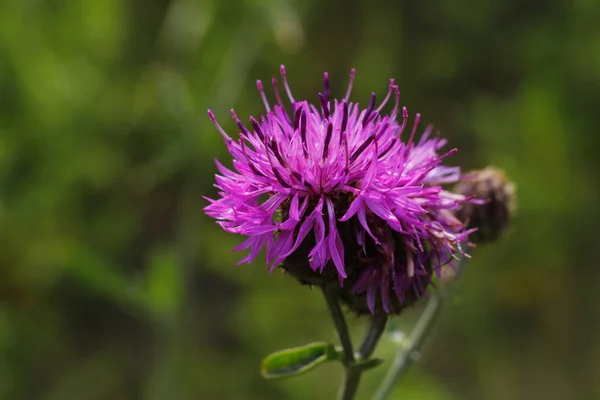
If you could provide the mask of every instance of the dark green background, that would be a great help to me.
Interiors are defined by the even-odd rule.
[[[336,340],[319,292],[302,287],[280,273],[267,274],[263,257],[252,265],[235,266],[241,256],[229,250],[242,239],[225,233],[202,213],[204,195],[213,195],[214,157],[228,161],[225,145],[205,114],[209,106],[232,135],[237,134],[228,111],[234,106],[242,118],[263,112],[254,79],[270,80],[284,62],[296,97],[317,101],[324,71],[329,71],[334,93],[343,96],[350,66],[358,69],[353,99],[365,104],[372,90],[383,96],[391,76],[400,84],[403,104],[439,129],[460,152],[449,160],[468,169],[494,164],[506,170],[518,185],[519,211],[509,236],[495,245],[473,251],[473,259],[422,358],[396,393],[398,399],[443,400],[600,399],[599,277],[598,186],[600,135],[600,3],[594,0],[477,0],[367,1],[208,0],[3,0],[0,4],[0,399],[330,399],[335,395],[341,368],[333,364],[291,381],[264,382],[259,376],[260,359],[271,351],[316,340]],[[386,369],[387,363],[365,377],[359,398],[367,398]],[[417,313],[415,309],[394,322],[409,329]],[[390,360],[393,346],[385,340],[375,354]],[[356,334],[362,333],[362,321],[349,317]]]

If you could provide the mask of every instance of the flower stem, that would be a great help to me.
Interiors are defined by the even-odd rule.
[[[334,291],[327,287],[323,287],[322,290],[324,296],[331,315],[333,319],[336,330],[340,339],[344,354],[344,365],[348,366],[354,364],[354,353],[351,339],[346,321],[342,311],[337,297],[335,291]]]
[[[368,360],[371,356],[384,330],[388,320],[387,314],[379,314],[372,317],[366,334],[358,353],[358,360]],[[345,400],[349,400],[353,399],[357,391],[361,376],[364,371],[360,369],[347,367],[345,371],[345,375],[339,398]]]
[[[385,400],[393,388],[394,384],[404,376],[413,362],[417,361],[420,356],[421,347],[431,331],[441,311],[447,293],[442,286],[437,291],[432,293],[426,306],[407,340],[407,344],[397,351],[391,366],[389,370],[373,398],[373,400]],[[466,259],[462,258],[457,267],[453,283],[454,285],[459,277],[463,269]]]
[[[407,345],[399,350],[396,354],[391,367],[372,400],[384,400],[390,393],[395,383],[402,378],[414,361],[418,359],[420,355],[420,349],[441,310],[442,302],[442,297],[436,293],[431,295],[426,307],[409,337],[407,341]]]
[[[360,359],[363,360],[368,359],[372,354],[384,330],[388,320],[388,316],[385,314],[378,314],[372,317],[367,332],[360,349],[359,352]]]
[[[363,370],[355,367],[355,362],[369,359],[373,352],[385,328],[388,318],[386,314],[379,314],[371,318],[367,332],[358,352],[355,357],[353,348],[347,324],[342,311],[337,297],[335,291],[325,287],[322,290],[341,342],[344,354],[344,363],[345,369],[343,381],[338,396],[339,400],[352,400],[356,394]]]

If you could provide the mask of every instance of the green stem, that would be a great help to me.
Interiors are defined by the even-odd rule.
[[[421,315],[415,327],[407,340],[408,344],[397,352],[391,367],[384,379],[380,387],[377,391],[373,399],[376,400],[383,400],[389,395],[395,383],[405,375],[412,363],[418,359],[420,355],[420,349],[441,310],[442,303],[442,297],[434,293],[430,298],[425,309]]]
[[[359,355],[361,360],[365,360],[369,358],[372,354],[384,330],[388,320],[388,316],[385,314],[378,314],[372,317],[370,323],[367,333],[359,351]]]
[[[413,362],[417,361],[420,356],[420,351],[426,338],[428,337],[442,309],[447,292],[441,286],[436,292],[432,293],[426,306],[407,340],[407,344],[397,351],[391,366],[379,388],[373,398],[373,400],[385,400],[393,388],[394,384],[404,376]],[[462,258],[457,267],[453,284],[455,284],[464,268],[466,258]]]
[[[328,307],[341,342],[344,355],[344,361],[345,371],[343,380],[338,397],[340,400],[351,400],[355,397],[363,370],[355,367],[355,361],[366,360],[370,358],[385,328],[388,318],[386,314],[379,314],[371,318],[367,332],[359,350],[355,357],[350,335],[346,321],[342,311],[335,291],[325,286],[322,291],[327,303]]]
[[[370,358],[384,330],[388,320],[387,314],[379,314],[371,318],[369,326],[366,334],[357,356],[358,360],[366,360]],[[354,398],[358,388],[362,374],[364,370],[356,368],[346,367],[344,380],[339,398],[343,400],[350,400]]]
[[[335,291],[327,287],[323,287],[322,290],[324,296],[338,334],[340,339],[344,354],[344,365],[348,366],[354,364],[354,353],[351,339],[346,321],[342,311]]]

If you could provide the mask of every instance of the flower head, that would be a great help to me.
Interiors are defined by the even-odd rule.
[[[498,239],[508,228],[511,219],[516,209],[515,184],[510,181],[502,170],[491,165],[482,170],[469,171],[455,187],[454,191],[481,201],[466,203],[456,212],[456,216],[468,226],[478,230],[470,237],[471,241],[477,244],[489,243]]]
[[[282,65],[281,72],[283,84],[291,105],[291,113],[287,112],[274,77],[273,84],[277,104],[271,108],[260,80],[257,85],[267,112],[260,120],[250,117],[250,128],[246,127],[232,110],[233,117],[240,131],[238,140],[231,138],[220,126],[209,109],[209,117],[222,135],[233,158],[233,170],[216,162],[221,175],[215,175],[220,196],[204,209],[228,232],[246,235],[247,239],[234,250],[250,250],[240,263],[252,261],[265,246],[269,271],[279,265],[302,281],[311,284],[338,284],[340,296],[356,311],[396,313],[425,293],[434,273],[462,252],[461,245],[469,233],[452,213],[468,198],[442,190],[440,185],[457,182],[460,177],[460,168],[441,165],[443,159],[456,150],[439,155],[447,140],[431,136],[431,127],[416,141],[418,113],[407,139],[403,138],[408,118],[407,108],[400,109],[399,90],[392,79],[385,99],[377,106],[375,92],[365,109],[349,101],[355,70],[351,72],[347,93],[342,100],[331,100],[328,73],[324,77],[324,91],[318,94],[319,103],[315,105],[294,99]],[[396,101],[389,115],[381,112],[393,96]],[[396,120],[401,112],[402,122]]]

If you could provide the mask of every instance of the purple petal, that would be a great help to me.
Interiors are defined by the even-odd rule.
[[[329,233],[328,242],[329,252],[333,260],[337,270],[341,278],[346,278],[347,276],[345,272],[344,265],[344,247],[336,226],[336,222],[334,206],[331,200],[327,198],[327,205],[329,220]]]

